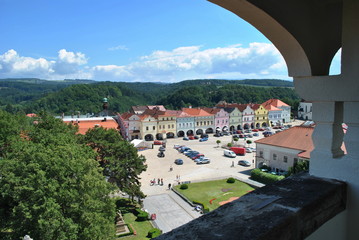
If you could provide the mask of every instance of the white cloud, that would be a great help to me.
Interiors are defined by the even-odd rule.
[[[146,56],[139,57],[137,61],[122,66],[116,65],[100,65],[92,67],[87,66],[88,60],[84,54],[79,52],[69,52],[62,48],[58,53],[56,60],[50,61],[43,58],[36,59],[27,57],[21,57],[14,50],[10,50],[4,54],[0,56],[0,77],[12,77],[17,74],[22,74],[23,77],[34,76],[38,72],[38,77],[48,79],[77,78],[84,78],[98,80],[121,81],[152,81],[175,82],[187,79],[204,78],[219,78],[232,79],[255,78],[277,78],[288,79],[287,70],[284,60],[278,51],[272,44],[266,43],[251,43],[246,47],[240,44],[224,47],[205,49],[201,46],[188,46],[176,48],[170,51],[157,50]]]

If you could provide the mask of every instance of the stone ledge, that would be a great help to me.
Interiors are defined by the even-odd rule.
[[[285,240],[292,239],[303,239],[312,233],[327,221],[345,209],[346,203],[346,183],[335,180],[314,177],[307,174],[300,174],[288,178],[274,184],[267,185],[249,193],[237,200],[227,204],[186,224],[156,238],[159,240],[189,239],[193,240],[198,239],[227,239],[225,240],[238,239],[244,240],[267,239]]]

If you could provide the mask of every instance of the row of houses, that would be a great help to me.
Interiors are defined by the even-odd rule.
[[[232,131],[246,129],[251,129],[279,125],[290,122],[291,107],[285,103],[277,99],[271,99],[261,104],[242,104],[221,102],[212,108],[183,108],[180,110],[167,110],[163,105],[149,106],[133,106],[130,111],[122,114],[118,114],[117,117],[121,133],[124,138],[128,140],[137,139],[143,139],[150,141],[157,139],[160,140],[168,138],[179,137],[209,133],[213,133],[217,131]]]

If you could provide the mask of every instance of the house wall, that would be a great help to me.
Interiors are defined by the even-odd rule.
[[[299,153],[303,151],[298,150],[285,148],[274,146],[263,144],[256,143],[256,153],[258,157],[262,151],[263,153],[263,162],[268,166],[272,167],[272,168],[284,171],[288,171],[289,167],[292,167],[294,163],[295,159],[299,159],[298,154]],[[256,165],[257,167],[261,160],[257,158],[257,162]],[[287,158],[287,162],[283,161],[286,156]],[[276,154],[276,161],[274,158],[273,154]]]

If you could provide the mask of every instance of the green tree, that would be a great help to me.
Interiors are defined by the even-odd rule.
[[[288,174],[287,172],[286,177],[296,174],[297,174],[304,171],[309,171],[309,161],[302,161],[294,163],[293,167],[290,167],[288,170]]]
[[[217,143],[217,147],[219,147],[219,145],[221,142],[222,141],[218,140],[215,142]]]
[[[249,146],[253,143],[252,142],[251,140],[247,140],[246,142]]]
[[[140,188],[141,184],[139,180],[139,175],[146,170],[145,160],[144,156],[138,156],[136,148],[127,141],[124,141],[117,131],[113,129],[105,129],[100,127],[88,130],[82,141],[92,147],[98,154],[97,159],[101,164],[104,169],[104,175],[109,177],[110,181],[115,183],[120,190],[130,195],[132,200],[134,197],[143,198],[145,197]]]
[[[89,239],[113,239],[114,231],[115,205],[109,195],[113,189],[112,185],[105,181],[97,162],[93,160],[94,156],[93,150],[85,145],[77,143],[75,132],[77,130],[59,120],[43,114],[38,123],[25,131],[21,137],[11,139],[2,159],[0,159],[0,230],[12,229],[12,239],[18,239],[26,234],[35,239]],[[20,128],[19,120],[15,126]]]

